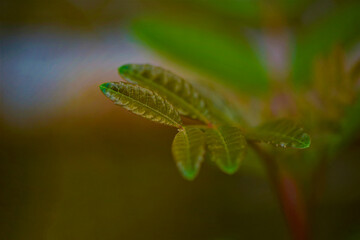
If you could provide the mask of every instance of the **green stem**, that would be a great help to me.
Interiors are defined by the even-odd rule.
[[[300,240],[309,239],[307,222],[306,217],[305,210],[301,195],[295,181],[290,174],[278,165],[275,159],[269,154],[252,141],[248,141],[249,144],[262,159],[268,175],[271,182],[276,193],[278,199],[292,238],[292,239],[296,240]]]

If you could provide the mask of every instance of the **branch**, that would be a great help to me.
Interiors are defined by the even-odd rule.
[[[305,208],[304,205],[299,188],[297,186],[295,181],[291,175],[277,163],[275,159],[269,154],[252,141],[248,141],[249,145],[253,148],[263,161],[268,175],[271,182],[278,198],[283,213],[291,235],[292,239],[299,240],[309,239]]]

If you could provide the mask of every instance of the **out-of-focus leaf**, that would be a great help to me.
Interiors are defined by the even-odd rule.
[[[105,83],[100,86],[101,91],[111,100],[116,104],[121,106],[130,111],[136,114],[153,121],[167,125],[179,128],[183,125],[179,114],[175,108],[165,99],[156,93],[140,86],[127,83],[119,82],[117,83]]]
[[[189,180],[193,180],[198,174],[202,163],[204,158],[205,148],[205,136],[203,132],[198,128],[189,126],[179,130],[179,131],[175,137],[172,146],[172,152],[177,166],[180,172],[185,179]]]
[[[206,26],[200,26],[193,22],[179,21],[170,20],[165,18],[144,18],[136,21],[133,25],[133,31],[138,38],[157,50],[161,53],[174,58],[191,67],[199,69],[218,78],[242,91],[249,93],[258,93],[268,89],[268,83],[265,69],[251,45],[244,39],[235,39],[223,33],[223,32],[210,29]]]
[[[270,144],[280,147],[286,148],[287,147],[298,148],[302,149],[303,148],[309,148],[311,141],[310,136],[304,132],[304,129],[294,122],[290,120],[283,119],[279,120],[267,122],[254,129],[254,130],[248,137],[253,140]]]
[[[297,17],[315,0],[278,0],[274,1],[262,0],[201,0],[187,0],[192,3],[200,5],[208,10],[213,10],[214,13],[225,14],[228,16],[234,17],[248,24],[256,24],[261,23],[264,17],[265,11],[277,11],[281,10],[281,13],[284,13],[287,17],[292,18]],[[275,9],[270,9],[269,6],[270,5]]]
[[[160,67],[157,67],[147,64],[142,65],[138,64],[128,64],[120,67],[119,70],[120,75],[126,80],[130,82],[136,83],[157,92],[164,97],[176,107],[181,114],[196,119],[198,119],[206,123],[210,122],[210,117],[206,101],[202,97],[200,93],[195,90],[192,86],[182,78]]]
[[[298,33],[293,58],[293,77],[296,84],[301,84],[308,83],[312,65],[315,57],[318,55],[331,50],[332,46],[337,43],[341,44],[345,44],[353,43],[355,39],[359,37],[360,33],[359,23],[360,21],[360,3],[352,3],[338,8],[334,8],[330,13],[315,23],[309,26],[309,28]]]
[[[205,131],[206,137],[207,147],[211,161],[215,162],[220,169],[224,172],[228,174],[234,174],[238,169],[242,160],[243,160],[246,154],[247,150],[247,145],[246,140],[239,128],[230,126],[222,126],[218,128],[210,128]]]

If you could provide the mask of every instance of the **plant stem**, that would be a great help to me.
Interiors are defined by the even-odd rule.
[[[290,174],[278,165],[275,159],[269,154],[261,148],[255,143],[249,140],[249,145],[254,149],[261,158],[263,160],[267,173],[275,191],[278,199],[292,238],[293,239],[300,240],[309,239],[305,210],[302,198],[298,187],[297,186],[295,181]]]

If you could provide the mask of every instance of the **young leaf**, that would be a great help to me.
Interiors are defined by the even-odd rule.
[[[201,163],[203,162],[205,149],[205,137],[203,132],[199,128],[188,126],[190,127],[185,127],[178,132],[174,139],[172,146],[172,151],[175,161],[180,172],[185,179],[189,180],[193,180],[197,175],[200,169]]]
[[[244,136],[239,128],[230,126],[223,126],[218,128],[210,128],[205,131],[206,134],[207,148],[209,152],[210,159],[217,164],[220,169],[224,172],[228,174],[232,174],[236,172],[239,167],[241,162],[245,156],[247,151],[247,144]]]
[[[140,65],[142,64],[128,64],[120,67],[119,70],[119,74],[127,81],[141,85],[157,92],[162,96],[163,96],[176,107],[181,114],[196,119],[198,119],[206,123],[209,123],[209,113],[205,99],[203,99],[199,92],[194,89],[191,84],[187,83],[184,79],[160,67],[156,67],[148,64]]]
[[[156,93],[152,91],[142,87],[128,83],[120,82],[115,83],[105,83],[100,86],[101,91],[110,99],[116,104],[121,106],[130,111],[136,114],[153,121],[167,125],[179,128],[183,125],[179,114],[175,108],[165,99]]]
[[[310,136],[304,132],[304,129],[294,122],[290,120],[283,119],[281,120],[271,121],[263,124],[256,128],[249,136],[250,139],[257,141],[263,142],[274,145],[278,147],[282,147],[284,148],[289,147],[296,148],[300,148],[300,149],[309,147],[311,142]]]

